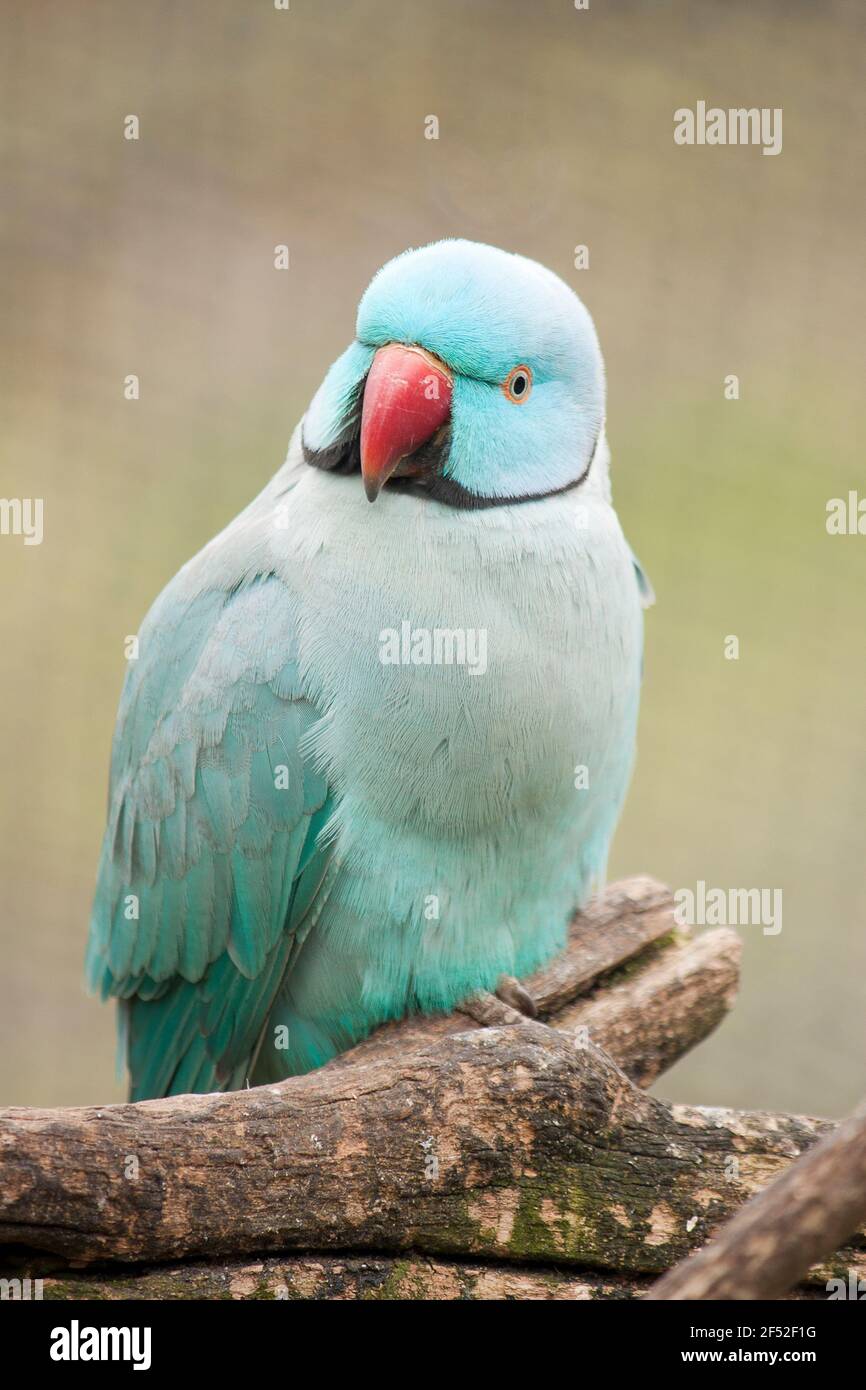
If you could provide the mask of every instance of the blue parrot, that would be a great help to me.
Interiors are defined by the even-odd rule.
[[[122,692],[112,754],[109,807],[87,952],[88,985],[119,1000],[120,1042],[135,1099],[269,1082],[319,1067],[383,1022],[411,1012],[448,1010],[472,993],[532,972],[564,946],[570,914],[600,883],[633,763],[648,588],[610,502],[603,363],[592,319],[576,294],[549,270],[522,256],[463,240],[445,240],[395,257],[377,273],[359,304],[354,341],[330,368],[291,440],[286,462],[262,493],[172,579],[144,620]]]

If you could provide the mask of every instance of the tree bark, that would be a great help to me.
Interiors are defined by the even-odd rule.
[[[651,1282],[647,1278],[633,1279],[590,1272],[578,1274],[564,1269],[463,1263],[416,1255],[404,1257],[315,1256],[271,1257],[255,1261],[169,1266],[133,1272],[69,1273],[43,1279],[45,1300],[122,1299],[341,1300],[572,1300],[641,1297]]]
[[[647,1296],[653,1300],[681,1300],[692,1299],[737,1300],[773,1299],[787,1290],[817,1260],[822,1259],[866,1221],[866,1106],[832,1132],[825,1135],[808,1153],[756,1196],[729,1222],[714,1241],[661,1279]]]
[[[828,1127],[807,1119],[665,1105],[639,1090],[604,1052],[535,1022],[457,1034],[400,1058],[314,1074],[280,1085],[226,1095],[194,1096],[93,1110],[8,1112],[3,1125],[2,1185],[5,1196],[0,1243],[49,1252],[74,1262],[148,1262],[293,1250],[416,1251],[459,1258],[577,1264],[627,1273],[661,1272],[704,1243],[713,1230]]]
[[[652,1277],[523,1265],[460,1262],[415,1254],[402,1257],[368,1256],[269,1256],[264,1259],[91,1272],[69,1272],[44,1278],[44,1300],[174,1300],[189,1299],[341,1301],[391,1300],[552,1301],[629,1300],[644,1297],[652,1284]],[[821,1289],[800,1288],[790,1296],[797,1299],[827,1297]]]

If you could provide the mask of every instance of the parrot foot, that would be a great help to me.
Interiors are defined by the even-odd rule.
[[[537,1004],[521,983],[514,977],[502,974],[499,978],[495,994],[482,990],[467,999],[457,1006],[457,1011],[462,1012],[484,1027],[496,1027],[518,1024],[527,1019],[536,1019],[538,1012]]]
[[[495,994],[498,999],[529,1018],[534,1019],[538,1017],[538,1009],[534,1000],[525,988],[515,977],[503,974],[499,978]]]

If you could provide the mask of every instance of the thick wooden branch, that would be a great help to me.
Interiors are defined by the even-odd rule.
[[[805,1119],[668,1106],[636,1088],[605,1053],[536,1022],[459,1034],[395,1060],[379,1060],[244,1092],[64,1112],[8,1111],[3,1115],[0,1179],[4,1196],[0,1244],[52,1252],[74,1262],[148,1262],[293,1250],[418,1251],[443,1256],[576,1264],[628,1273],[660,1272],[705,1242],[711,1232],[828,1127]]]

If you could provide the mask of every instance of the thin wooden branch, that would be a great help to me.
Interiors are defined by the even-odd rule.
[[[632,966],[589,997],[567,1004],[552,1021],[558,1030],[581,1031],[610,1054],[635,1083],[649,1087],[672,1064],[711,1033],[732,1007],[738,990],[742,944],[736,932],[721,927],[692,939],[673,939],[662,949],[652,950],[637,958]]]
[[[674,917],[674,903],[670,889],[647,876],[613,883],[572,920],[566,949],[550,963],[523,982],[542,1017],[551,1017],[577,996],[585,993],[605,975],[637,956],[649,946],[678,929]]]
[[[647,1296],[655,1300],[711,1299],[716,1300],[774,1299],[792,1287],[818,1259],[823,1259],[866,1221],[866,1105],[832,1132],[821,1139],[808,1153],[756,1196],[728,1223],[713,1242],[662,1278]]]

